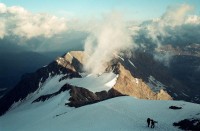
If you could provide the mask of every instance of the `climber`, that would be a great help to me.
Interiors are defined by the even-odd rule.
[[[152,118],[151,121],[151,128],[154,128],[155,127],[155,123],[159,123],[158,122],[153,120]]]
[[[147,122],[148,126],[149,127],[151,119],[149,118],[147,118]]]

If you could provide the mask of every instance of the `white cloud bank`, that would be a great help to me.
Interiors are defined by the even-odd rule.
[[[145,38],[149,40],[149,43],[151,40],[151,44],[155,44],[159,48],[161,45],[166,44],[171,44],[173,45],[180,44],[191,41],[192,42],[193,43],[198,43],[200,40],[196,40],[200,34],[199,30],[200,24],[200,17],[196,15],[192,15],[193,7],[189,5],[185,4],[181,5],[168,7],[165,13],[160,17],[156,19],[148,21],[144,21],[140,26],[138,32],[134,34],[136,34],[139,40],[139,41],[145,37]],[[193,42],[192,41],[195,40],[191,37],[195,37],[196,42]]]
[[[41,36],[46,37],[50,37],[56,34],[62,33],[63,32],[67,30],[66,19],[62,18],[58,18],[58,17],[46,14],[39,14],[41,13],[34,14],[28,11],[21,7],[17,6],[8,7],[5,5],[1,3],[0,4],[0,38],[4,38],[5,36],[14,35],[27,38],[29,39],[30,38]]]
[[[155,52],[154,53],[155,59],[164,62],[167,66],[173,54],[174,56],[173,51],[168,52],[160,54],[159,55],[159,51],[167,45],[171,45],[171,46],[179,48],[183,48],[188,45],[196,43],[200,44],[200,16],[193,14],[194,7],[191,6],[186,4],[182,4],[182,5],[171,6],[167,8],[166,12],[160,17],[152,20],[142,22],[141,24],[135,26],[130,28],[137,44],[142,48],[150,50]]]

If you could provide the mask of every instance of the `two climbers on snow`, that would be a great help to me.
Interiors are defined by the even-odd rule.
[[[158,122],[153,120],[154,119],[147,118],[147,121],[148,127],[154,128],[155,127],[155,123],[159,123]]]

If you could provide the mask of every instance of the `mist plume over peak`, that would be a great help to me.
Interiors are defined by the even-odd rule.
[[[133,46],[133,42],[125,23],[120,15],[114,12],[109,15],[103,17],[103,21],[93,28],[90,32],[90,33],[85,42],[85,53],[89,55],[90,56],[86,61],[85,68],[86,70],[95,74],[101,72],[103,72],[105,68],[104,65],[105,64],[111,60],[114,56],[114,54],[119,54],[121,50],[122,51],[127,49]]]

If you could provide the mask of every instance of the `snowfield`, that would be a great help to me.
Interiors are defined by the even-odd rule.
[[[142,100],[127,96],[123,96],[114,98],[93,104],[77,108],[66,106],[65,103],[68,103],[70,96],[69,91],[65,91],[43,102],[42,101],[33,103],[32,102],[40,96],[45,95],[56,92],[66,83],[67,83],[85,88],[93,92],[108,90],[112,88],[115,84],[118,76],[113,73],[104,73],[100,75],[83,74],[83,78],[77,78],[60,80],[64,75],[58,75],[53,77],[49,76],[49,78],[43,83],[39,82],[39,88],[35,92],[30,94],[23,100],[21,100],[13,104],[9,111],[4,115],[0,117],[0,131],[134,131],[139,131],[152,130],[152,129],[147,127],[146,119],[149,117],[159,122],[157,123],[154,130],[161,131],[175,131],[180,130],[176,127],[173,127],[173,123],[188,118],[200,118],[200,105],[181,101],[174,101]],[[183,109],[177,110],[169,109],[170,106],[181,106]]]
[[[142,100],[127,96],[119,97],[111,99],[94,104],[78,108],[72,108],[64,105],[65,101],[69,97],[69,93],[67,91],[44,102],[40,102],[31,104],[26,104],[10,111],[6,114],[0,117],[0,130],[3,131],[62,131],[67,130],[72,131],[112,131],[133,131],[133,130],[137,131],[152,130],[152,129],[147,127],[146,120],[148,117],[152,118],[158,122],[153,130],[162,131],[175,131],[180,129],[172,126],[174,122],[187,118],[196,117],[200,117],[197,113],[200,113],[200,105],[181,101],[170,101]],[[184,109],[178,110],[173,110],[168,107],[173,105],[180,106]]]

